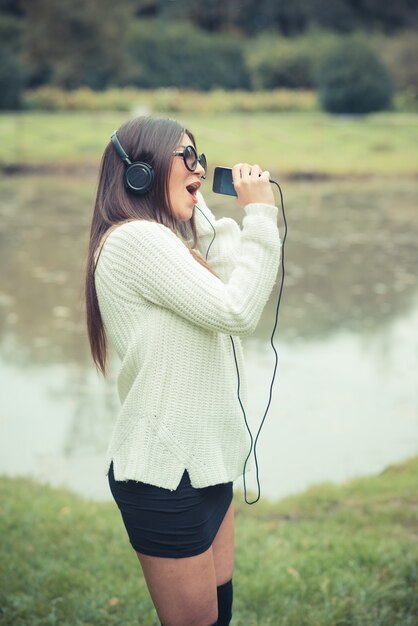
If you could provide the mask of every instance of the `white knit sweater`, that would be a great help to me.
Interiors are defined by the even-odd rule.
[[[118,391],[122,406],[116,421],[106,455],[105,468],[106,474],[113,459],[115,480],[135,480],[174,490],[187,468],[193,487],[202,487],[234,480],[241,475],[250,444],[237,394],[237,375],[230,335],[234,340],[240,376],[240,396],[245,408],[247,395],[241,336],[250,335],[255,329],[274,285],[279,265],[281,246],[277,224],[277,208],[266,204],[250,204],[246,206],[242,229],[230,218],[215,219],[199,193],[199,206],[215,228],[216,234],[207,259],[220,278],[216,277],[194,259],[185,245],[169,228],[152,221],[136,220],[117,226],[105,240],[96,268],[95,281],[100,309],[107,337],[122,361],[118,379]],[[206,219],[195,209],[200,251],[204,258],[214,233]]]

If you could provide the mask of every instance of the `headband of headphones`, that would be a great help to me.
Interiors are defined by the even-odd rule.
[[[124,162],[128,165],[132,164],[128,156],[124,150],[119,140],[117,135],[117,131],[114,131],[111,136],[111,140],[114,147],[118,155],[121,159]]]
[[[114,131],[111,136],[111,141],[114,148],[119,157],[125,164],[127,166],[124,173],[124,180],[125,188],[129,191],[136,194],[142,195],[151,190],[154,178],[154,170],[148,163],[142,162],[132,162],[123,148],[117,136],[117,131]]]

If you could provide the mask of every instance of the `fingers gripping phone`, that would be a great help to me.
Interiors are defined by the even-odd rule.
[[[237,197],[237,194],[234,187],[232,175],[232,168],[219,167],[215,167],[214,173],[213,186],[213,192],[221,194],[234,196]],[[278,184],[274,181],[270,179],[270,183]]]
[[[232,176],[232,169],[223,167],[215,167],[214,173],[213,186],[213,192],[226,195],[237,196],[234,186]]]

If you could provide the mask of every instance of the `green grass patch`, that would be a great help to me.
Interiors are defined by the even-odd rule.
[[[191,113],[175,116],[196,134],[199,149],[205,152],[211,165],[229,165],[243,161],[256,162],[280,178],[290,174],[325,175],[416,175],[418,171],[418,114],[383,113],[362,117],[337,117],[319,113],[290,113],[218,114]],[[113,130],[131,116],[122,112],[22,113],[0,115],[0,166],[27,165],[34,167],[98,167],[99,160]]]
[[[380,475],[348,481],[341,485],[323,484],[311,488],[304,493],[273,504],[265,500],[251,507],[243,503],[242,494],[236,494],[236,552],[234,626],[414,626],[418,619],[418,461],[417,457],[402,464],[391,466]],[[101,503],[86,500],[66,490],[52,488],[25,478],[4,477],[0,478],[1,502],[0,529],[2,539],[0,553],[2,564],[0,578],[1,623],[8,626],[58,624],[65,626],[94,625],[150,626],[158,623],[135,555],[128,542],[118,510],[113,502]]]

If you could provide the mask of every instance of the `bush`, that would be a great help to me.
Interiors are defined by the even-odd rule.
[[[374,48],[390,72],[392,79],[397,91],[401,92],[405,92],[411,95],[415,94],[415,99],[418,103],[418,32],[410,30],[391,37],[379,35],[372,38],[372,43]]]
[[[18,18],[0,13],[0,39],[1,45],[5,46],[15,52],[19,52],[21,48],[21,43],[24,30],[24,21]],[[1,0],[0,2],[0,8],[1,6]]]
[[[247,42],[246,49],[246,62],[250,72],[251,84],[254,90],[275,88],[308,89],[314,87],[317,68],[322,59],[327,53],[331,45],[334,45],[338,35],[313,29],[306,34],[293,38],[289,38],[272,34],[262,35]]]
[[[327,111],[333,113],[344,113],[363,114],[386,109],[391,107],[393,91],[392,81],[386,68],[373,51],[364,41],[356,38],[349,38],[335,45],[320,65],[317,75],[317,84],[321,106]]]
[[[206,90],[217,87],[232,89],[246,88],[250,84],[241,45],[238,40],[221,35],[209,35],[187,24],[177,23],[172,24],[153,20],[134,21],[128,36],[128,51],[132,63],[118,79],[118,85],[133,85],[144,88],[167,87],[179,87]]]
[[[109,85],[127,61],[125,53],[125,35],[129,25],[133,9],[130,2],[113,2],[113,0],[88,0],[87,2],[70,0],[25,0],[23,3],[25,15],[25,26],[23,38],[23,54],[30,72],[29,81],[32,86],[50,84],[69,89],[85,86],[95,89],[103,89]]]
[[[403,112],[418,112],[418,94],[412,89],[406,89],[406,90],[396,93],[394,99],[394,107],[396,111]]]
[[[6,46],[0,44],[0,110],[13,110],[21,108],[24,82],[24,73],[23,68],[13,50]]]
[[[248,44],[247,62],[250,69],[252,88],[257,89],[268,89],[280,87],[289,88],[308,88],[313,86],[313,75],[312,58],[307,55],[304,49],[297,48],[292,41],[282,37],[270,37],[261,38]]]

